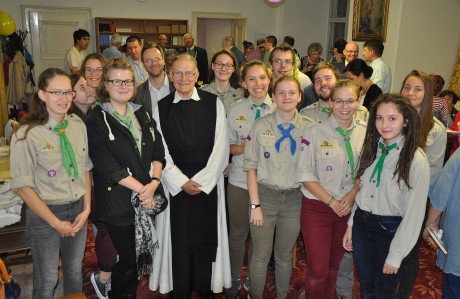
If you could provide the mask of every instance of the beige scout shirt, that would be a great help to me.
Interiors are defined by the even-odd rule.
[[[386,263],[399,268],[402,260],[412,249],[417,241],[424,218],[430,180],[430,167],[426,156],[421,149],[417,150],[412,161],[409,177],[409,183],[412,188],[408,188],[402,179],[398,187],[397,178],[393,176],[400,154],[404,144],[404,139],[398,141],[398,146],[394,149],[390,151],[384,161],[384,166],[381,174],[379,187],[376,187],[377,173],[370,182],[372,173],[379,158],[382,154],[382,150],[378,149],[376,157],[374,161],[369,168],[367,168],[361,178],[361,187],[356,197],[356,205],[365,211],[371,212],[372,214],[388,216],[402,216],[403,218],[391,243],[389,253],[386,259]],[[348,221],[348,225],[352,225],[355,207]]]
[[[327,120],[330,115],[326,112],[322,111],[324,107],[330,108],[329,107],[328,101],[324,101],[320,99],[319,101],[312,104],[302,109],[299,113],[312,119],[316,122],[321,123]],[[368,122],[369,113],[366,107],[362,106],[359,106],[354,113],[354,117],[356,120],[360,120],[366,123]]]
[[[257,109],[251,106],[256,103],[254,103],[250,95],[248,98],[242,99],[231,106],[227,116],[227,126],[230,145],[240,145],[242,141],[246,141],[246,138],[255,120]],[[244,154],[239,155],[234,155],[232,158],[232,166],[229,173],[229,183],[235,186],[242,188],[247,189],[247,185],[246,174],[243,170]],[[274,111],[275,109],[275,105],[269,96],[267,95],[263,102],[268,105],[260,109],[260,116],[262,117]]]
[[[298,158],[298,170],[296,180],[298,182],[317,182],[335,198],[340,201],[352,188],[354,184],[352,180],[350,163],[346,149],[344,137],[335,130],[339,126],[334,116],[332,115],[323,123],[318,124],[306,130],[303,134],[307,142],[302,144],[302,150]],[[356,170],[366,131],[367,124],[360,120],[353,120],[349,129],[353,130],[351,134],[350,142],[352,146],[355,169]],[[317,199],[302,185],[301,190],[304,196],[311,199]]]
[[[12,181],[10,186],[14,189],[22,187],[32,187],[47,205],[63,204],[75,201],[86,193],[86,187],[85,172],[92,170],[92,163],[88,155],[88,145],[86,129],[85,125],[80,118],[73,114],[64,116],[68,123],[66,130],[66,134],[72,145],[74,151],[79,173],[78,179],[69,176],[63,165],[60,139],[57,133],[53,131],[56,122],[50,119],[46,124],[37,126],[29,130],[26,139],[22,140],[16,140],[23,137],[27,126],[22,127],[13,135],[10,161],[12,166],[11,171]]]
[[[432,182],[436,176],[443,166],[447,140],[447,134],[444,125],[435,117],[433,117],[434,121],[434,124],[428,135],[426,143],[427,148],[426,153],[428,161],[430,165],[430,182]]]
[[[225,112],[227,115],[232,104],[236,103],[240,99],[244,98],[244,89],[240,88],[235,89],[231,86],[225,91],[223,95],[223,100],[220,96],[220,92],[217,89],[215,82],[210,83],[202,86],[201,88],[202,90],[210,92],[218,96],[218,97],[222,102],[224,104]]]
[[[296,150],[293,156],[290,149],[291,142],[288,137],[281,142],[279,154],[276,149],[275,144],[282,135],[277,126],[282,123],[285,128],[289,127],[289,123],[285,123],[276,111],[256,121],[250,130],[246,141],[244,157],[244,171],[251,169],[257,169],[257,181],[274,189],[283,190],[299,188],[300,184],[295,179],[295,175],[297,171],[297,157],[301,151],[302,143],[304,140],[303,134],[307,128],[311,126],[314,122],[310,119],[302,116],[296,112],[294,119],[290,122],[296,127],[290,132],[296,142]]]

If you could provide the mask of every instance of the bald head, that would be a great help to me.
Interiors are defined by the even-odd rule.
[[[343,53],[345,56],[345,58],[348,63],[357,58],[358,58],[359,52],[359,47],[357,43],[352,41],[351,41],[349,42],[348,42],[344,49]]]

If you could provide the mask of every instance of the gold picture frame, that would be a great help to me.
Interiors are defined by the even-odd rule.
[[[377,39],[385,42],[386,40],[387,23],[388,17],[389,0],[354,0],[353,19],[352,41],[365,41],[373,39]]]

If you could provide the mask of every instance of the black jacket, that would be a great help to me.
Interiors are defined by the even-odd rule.
[[[148,114],[142,106],[134,113],[142,129],[142,158],[139,153],[136,143],[128,129],[122,125],[111,115],[103,110],[100,106],[96,106],[86,120],[89,148],[89,154],[94,166],[93,170],[94,192],[96,204],[96,220],[114,225],[125,226],[134,224],[134,210],[130,202],[132,191],[117,182],[131,175],[144,185],[151,182],[149,172],[152,161],[160,161],[165,165],[162,137],[156,128],[156,123]],[[152,132],[156,138],[153,142]]]

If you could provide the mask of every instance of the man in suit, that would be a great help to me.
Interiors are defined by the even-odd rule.
[[[165,71],[164,72],[165,62],[164,55],[160,47],[152,43],[146,43],[143,48],[141,54],[142,62],[148,74],[148,80],[137,87],[137,94],[135,99],[135,103],[143,105],[149,113],[150,113],[157,123],[159,122],[158,113],[158,102],[166,96],[175,91],[174,85],[170,81]]]
[[[206,50],[195,45],[194,44],[194,38],[192,34],[186,33],[183,37],[183,43],[186,47],[179,49],[179,54],[186,53],[194,57],[197,62],[199,75],[198,80],[196,85],[200,86],[204,84],[208,83],[208,76],[207,78],[208,70],[208,58]]]

